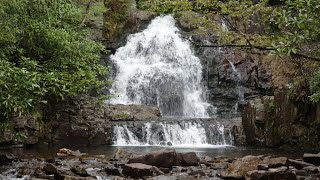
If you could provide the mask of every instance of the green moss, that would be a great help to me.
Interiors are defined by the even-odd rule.
[[[115,118],[118,119],[125,120],[129,119],[130,115],[130,113],[125,112],[121,112],[123,113],[118,114],[117,113]]]
[[[109,40],[111,41],[117,38],[121,34],[123,33],[123,30],[129,21],[130,7],[131,2],[128,0],[105,0],[105,5],[107,10],[104,14],[104,37]]]

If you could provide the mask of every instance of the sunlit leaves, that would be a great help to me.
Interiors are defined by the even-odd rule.
[[[87,38],[86,30],[79,26],[81,25],[82,11],[69,1],[61,0],[1,0],[0,5],[0,85],[0,114],[8,117],[14,115],[29,112],[33,110],[43,103],[47,102],[46,98],[50,96],[58,99],[62,99],[66,96],[93,91],[102,90],[106,83],[103,77],[107,72],[107,68],[100,64],[100,53],[105,51],[102,45]]]

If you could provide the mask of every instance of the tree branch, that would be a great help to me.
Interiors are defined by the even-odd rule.
[[[258,46],[252,45],[239,45],[233,44],[215,45],[209,45],[197,44],[193,42],[192,42],[195,46],[200,47],[209,47],[216,48],[223,47],[238,48],[255,49],[256,49],[264,51],[269,51],[276,50],[276,49],[269,47]],[[303,58],[311,60],[320,62],[320,57],[317,57],[311,56],[301,53],[298,52],[296,53],[291,52],[291,56],[294,56]]]
[[[86,6],[86,7],[83,19],[80,26],[83,26],[87,18],[87,17],[89,14],[91,6],[92,6],[93,0],[90,0]]]

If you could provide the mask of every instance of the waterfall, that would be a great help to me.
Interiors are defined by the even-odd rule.
[[[170,121],[166,121],[156,122],[143,122],[138,125],[129,125],[126,123],[116,123],[113,128],[115,136],[114,139],[114,145],[119,146],[163,146],[186,147],[218,147],[232,145],[233,138],[230,129],[214,121],[185,120],[183,121]]]
[[[234,76],[235,76],[235,80],[237,84],[238,98],[238,100],[234,106],[233,111],[234,109],[234,113],[237,113],[238,111],[239,103],[242,103],[244,100],[244,95],[241,84],[241,75],[236,68],[232,62],[228,60],[233,72]]]
[[[138,104],[155,105],[159,107],[163,116],[198,117],[206,118],[209,117],[207,110],[212,107],[204,99],[204,89],[202,85],[202,67],[199,59],[193,53],[188,42],[180,37],[179,30],[175,25],[174,18],[169,15],[155,18],[145,30],[137,34],[130,35],[125,46],[118,49],[115,54],[111,56],[111,60],[117,67],[117,74],[111,89],[112,98],[108,103],[117,104]]]

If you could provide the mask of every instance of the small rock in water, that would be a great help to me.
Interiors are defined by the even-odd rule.
[[[79,150],[75,151],[65,148],[61,148],[57,154],[57,156],[61,157],[70,156],[75,156],[79,157],[87,154],[85,153],[81,153]]]
[[[172,146],[173,145],[172,142],[168,141],[170,142],[167,142],[167,146]]]

